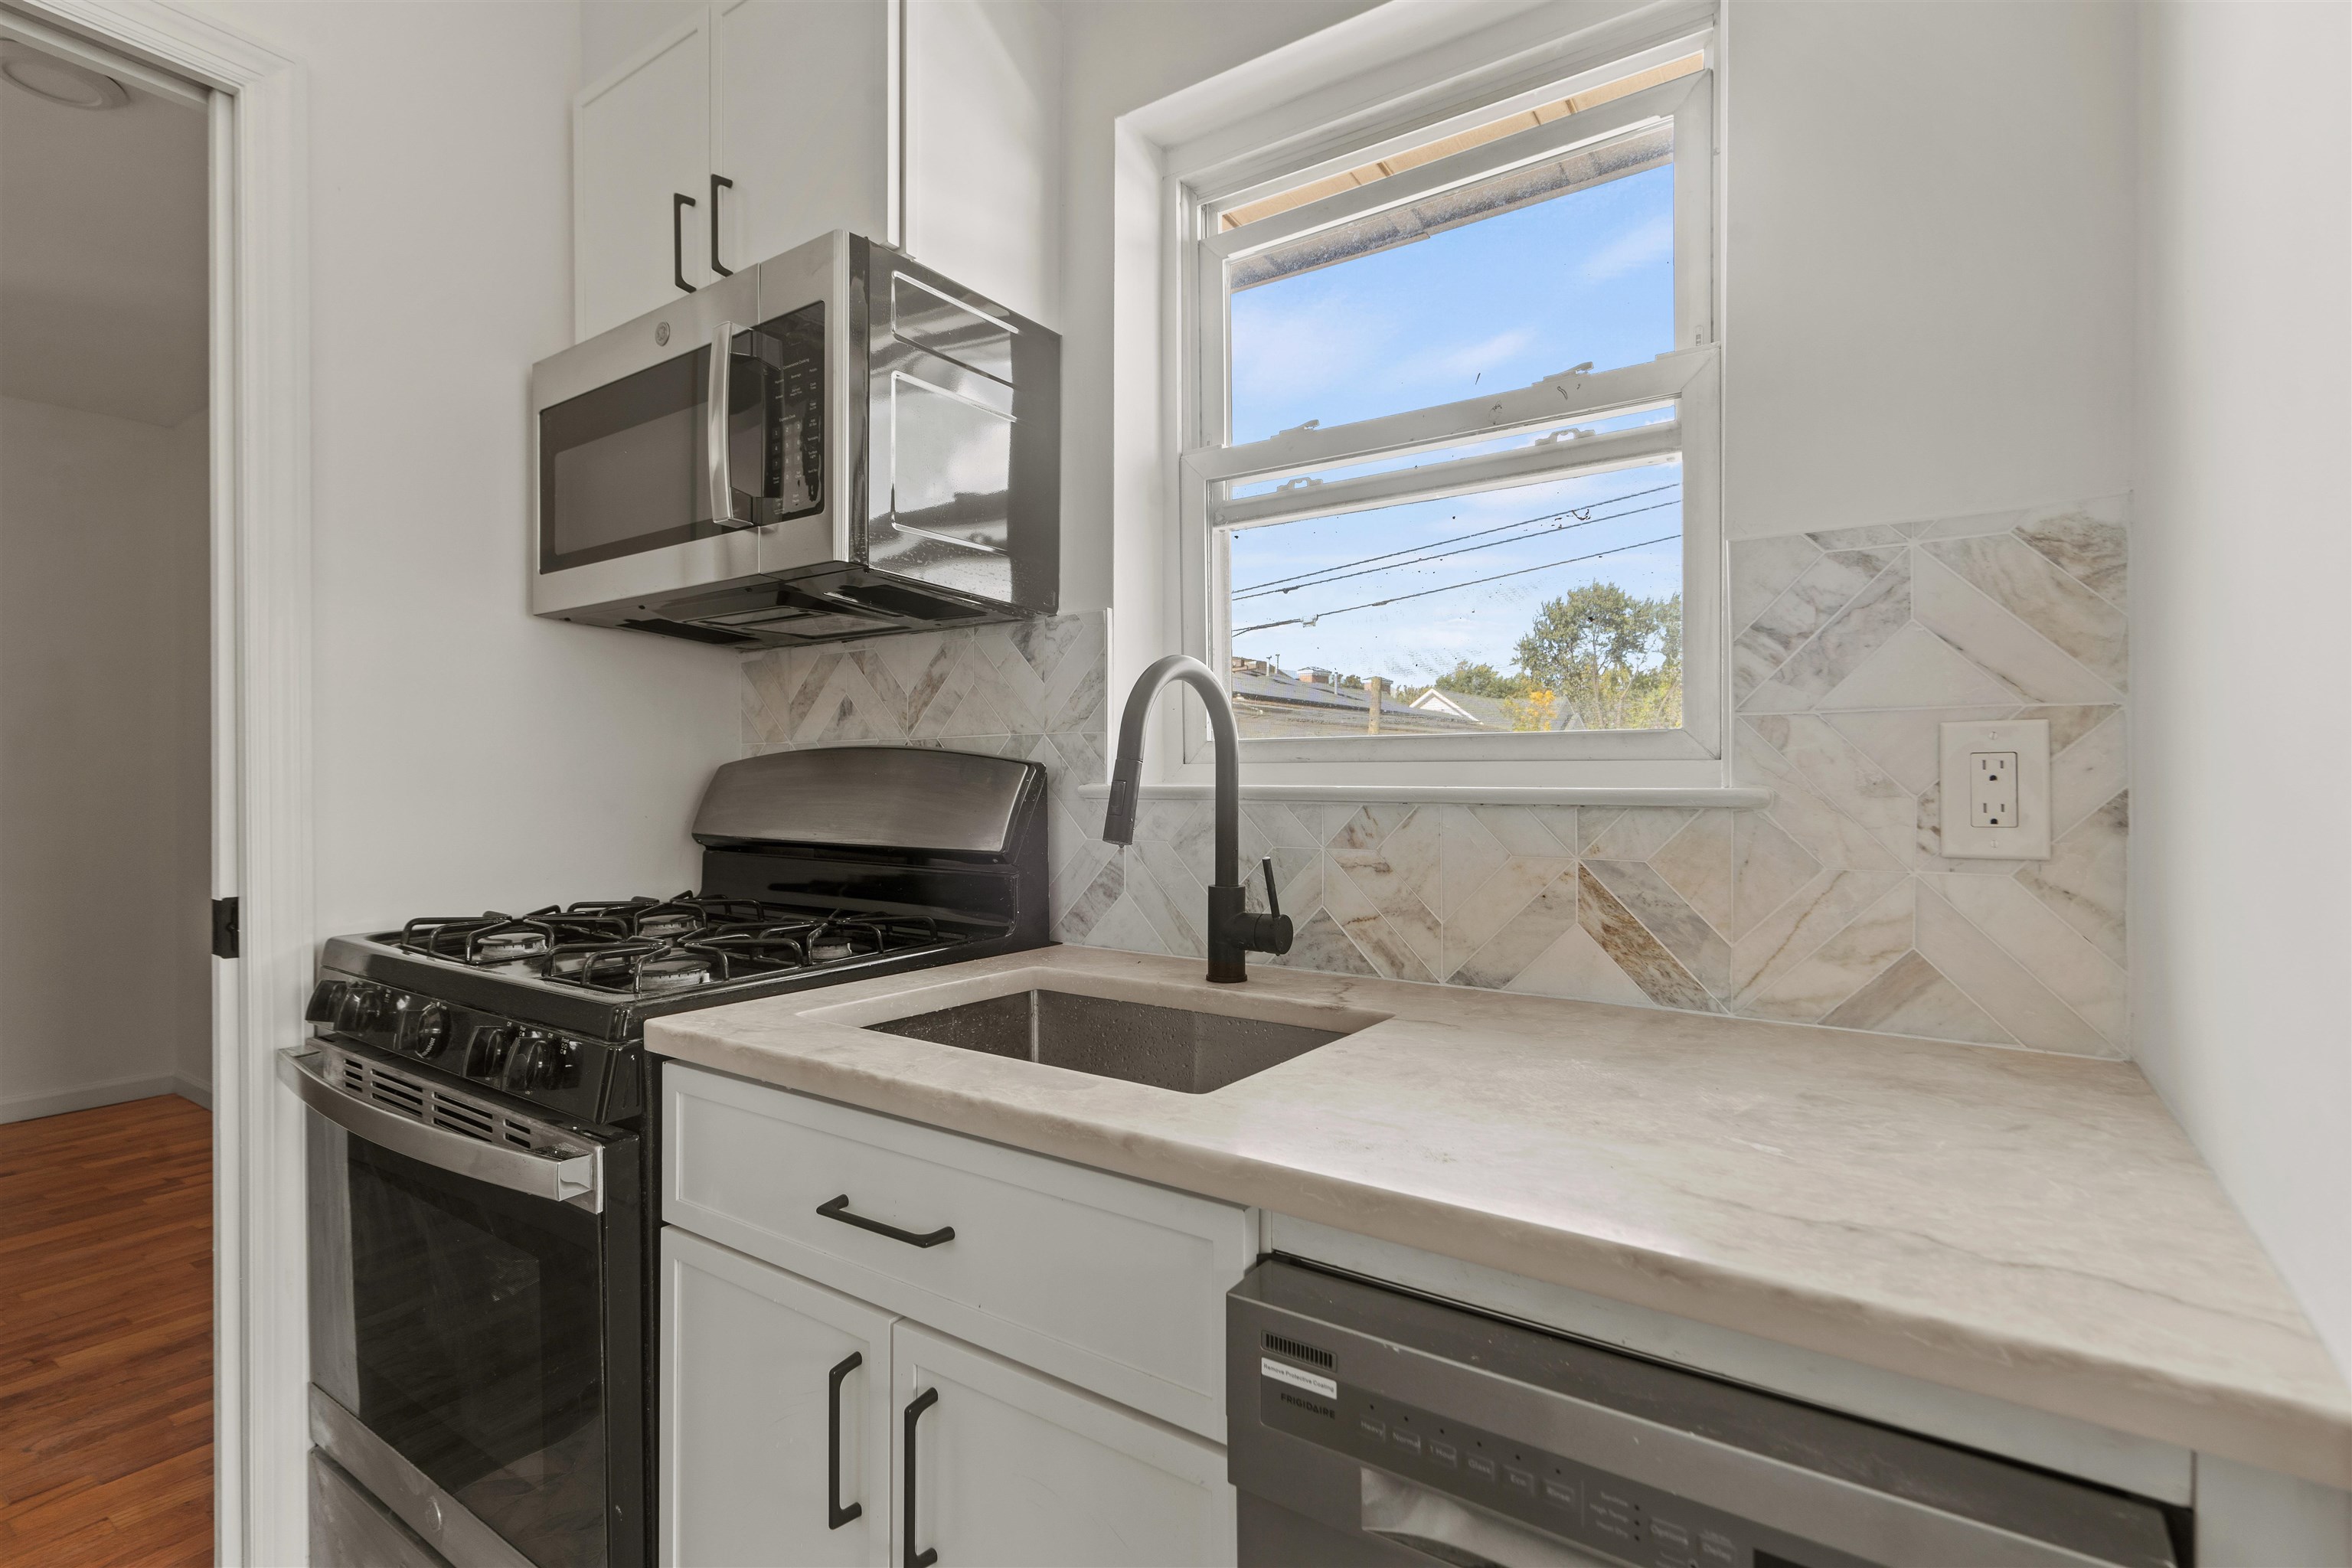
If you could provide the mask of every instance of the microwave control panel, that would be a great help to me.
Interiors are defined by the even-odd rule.
[[[768,372],[761,378],[767,416],[763,422],[768,442],[764,466],[768,481],[762,507],[762,522],[789,521],[822,510],[824,504],[825,348],[824,302],[818,301],[763,322],[755,331],[756,356]]]

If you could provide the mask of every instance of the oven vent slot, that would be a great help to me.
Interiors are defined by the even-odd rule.
[[[491,1141],[491,1118],[482,1111],[436,1093],[434,1098],[432,1121],[435,1125],[485,1142]]]
[[[421,1084],[378,1068],[371,1072],[368,1092],[371,1099],[402,1110],[410,1115],[422,1118],[427,1092]]]
[[[529,1128],[508,1119],[500,1122],[500,1131],[508,1142],[516,1146],[528,1149],[533,1147],[534,1140]]]

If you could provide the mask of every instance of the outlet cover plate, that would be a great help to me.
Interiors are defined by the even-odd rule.
[[[2051,854],[2051,811],[2049,726],[2046,721],[2009,720],[1943,723],[1940,727],[1940,802],[1942,854],[1947,858],[2014,860],[2048,859]],[[1982,752],[2014,752],[2017,755],[2018,825],[2012,827],[1975,826],[1969,805],[1972,754]]]

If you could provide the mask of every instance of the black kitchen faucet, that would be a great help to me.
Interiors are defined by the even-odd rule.
[[[1170,655],[1151,664],[1137,681],[1124,710],[1103,835],[1108,842],[1124,846],[1133,843],[1144,721],[1160,689],[1172,679],[1193,686],[1208,710],[1214,745],[1214,882],[1208,889],[1207,980],[1213,983],[1239,983],[1247,980],[1246,954],[1252,951],[1281,955],[1292,946],[1292,922],[1279,911],[1271,858],[1263,862],[1269,913],[1248,912],[1239,865],[1238,735],[1230,700],[1208,666],[1186,655]]]

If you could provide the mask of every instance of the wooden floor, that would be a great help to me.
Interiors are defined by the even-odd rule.
[[[183,1098],[167,1096],[0,1126],[0,1564],[63,1568],[206,1563],[213,1554],[210,1114]]]

